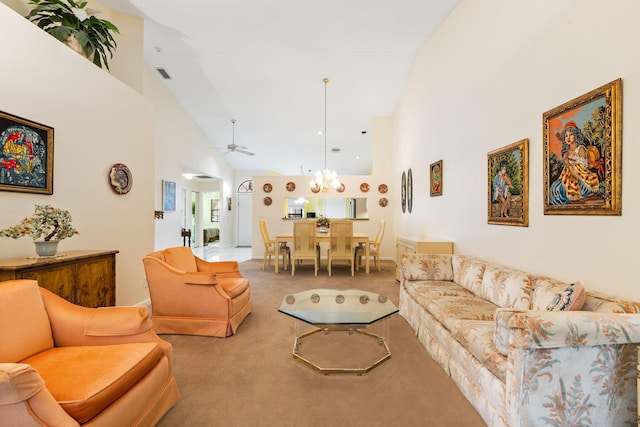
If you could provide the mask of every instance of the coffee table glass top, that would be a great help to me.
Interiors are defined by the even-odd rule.
[[[397,307],[385,296],[370,292],[358,290],[314,289],[285,296],[279,308],[280,312],[313,325],[338,325],[345,324],[362,325],[371,324],[398,312]]]

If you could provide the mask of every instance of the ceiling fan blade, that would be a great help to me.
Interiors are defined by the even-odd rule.
[[[237,151],[237,152],[251,156],[254,156],[255,154],[255,153],[239,149],[234,150]]]

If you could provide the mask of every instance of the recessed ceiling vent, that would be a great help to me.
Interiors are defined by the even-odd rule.
[[[206,175],[197,175],[196,178],[203,179],[214,179],[210,176]]]
[[[170,75],[167,72],[164,68],[156,68],[156,69],[161,76],[165,79],[171,79]]]
[[[332,148],[331,151],[333,153],[340,153],[341,149],[339,148]]]

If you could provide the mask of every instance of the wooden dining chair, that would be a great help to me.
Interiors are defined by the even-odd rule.
[[[316,277],[320,262],[320,251],[316,236],[316,222],[313,220],[298,220],[293,222],[293,250],[291,256],[291,272],[292,276],[295,275],[295,268],[298,261],[307,260],[314,260],[314,272]]]
[[[351,268],[351,275],[354,276],[354,247],[352,239],[353,237],[353,222],[350,220],[332,220],[330,227],[330,243],[328,251],[328,265],[327,265],[329,276],[331,276],[332,270],[332,262],[335,260],[348,260]]]
[[[374,266],[377,267],[379,272],[381,271],[380,254],[380,248],[385,229],[386,224],[386,220],[380,220],[380,227],[376,238],[368,243],[370,245],[369,252],[370,250],[369,256],[374,259]],[[359,270],[362,262],[362,257],[366,255],[365,249],[367,249],[362,245],[356,247],[355,252],[356,269]]]
[[[266,266],[270,266],[271,256],[275,257],[275,262],[279,263],[279,257],[282,256],[283,267],[285,271],[291,262],[291,254],[290,247],[283,243],[277,246],[276,241],[271,239],[268,233],[266,221],[262,219],[259,220],[262,238],[264,243],[263,266],[263,271]]]

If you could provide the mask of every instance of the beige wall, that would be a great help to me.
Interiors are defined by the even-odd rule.
[[[90,6],[101,9],[101,17],[110,20],[122,30],[117,38],[119,47],[111,63],[111,74],[95,66],[25,19],[24,1],[2,0],[0,4],[0,40],[11,40],[11,43],[0,43],[0,55],[10,64],[0,68],[0,110],[55,127],[54,192],[53,196],[0,192],[0,227],[11,226],[30,213],[35,203],[48,203],[70,210],[80,235],[63,241],[59,250],[82,249],[117,249],[117,305],[138,303],[148,298],[141,258],[154,249],[182,245],[180,230],[183,224],[182,171],[187,168],[221,179],[224,196],[232,194],[234,174],[217,150],[211,150],[204,134],[184,112],[177,101],[166,89],[155,72],[144,65],[142,55],[142,20],[110,11],[94,1]],[[113,163],[125,163],[132,171],[134,184],[130,193],[124,196],[115,195],[108,186],[107,174]],[[161,210],[161,183],[163,179],[177,182],[177,210],[164,216],[164,220],[154,220],[153,210]],[[0,258],[33,255],[33,245],[28,238],[16,240],[1,238],[0,243]],[[228,217],[222,225],[231,246],[234,242],[233,219]]]
[[[640,172],[632,163],[638,158],[640,123],[635,119],[640,113],[640,57],[634,53],[640,34],[637,18],[640,14],[640,2],[633,0],[616,0],[612,2],[574,0],[523,2],[504,0],[464,0],[437,32],[419,51],[394,117],[394,138],[398,145],[395,166],[396,176],[409,167],[413,167],[415,196],[413,215],[396,213],[396,232],[424,234],[454,240],[456,252],[473,255],[514,267],[568,281],[580,280],[587,288],[639,300],[640,295],[635,268],[636,237],[640,235],[640,194],[637,190]],[[543,215],[542,117],[543,113],[617,78],[623,79],[623,176],[622,217]],[[530,227],[487,225],[487,153],[524,138],[530,140]],[[444,172],[443,197],[428,197],[428,164],[441,159]]]
[[[54,195],[0,192],[0,227],[11,226],[32,212],[34,204],[49,204],[70,210],[79,235],[61,242],[59,250],[84,249],[117,249],[117,304],[134,303],[149,297],[143,284],[142,256],[153,249],[154,167],[153,159],[155,130],[153,105],[132,89],[80,56],[3,4],[0,4],[0,40],[12,42],[0,43],[0,54],[6,66],[0,67],[0,110],[54,127]],[[133,173],[133,188],[128,195],[116,195],[109,186],[108,173],[114,163],[125,163]],[[29,238],[18,239],[0,238],[0,258],[34,255],[33,244]]]

